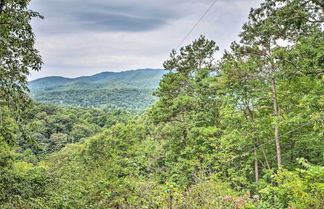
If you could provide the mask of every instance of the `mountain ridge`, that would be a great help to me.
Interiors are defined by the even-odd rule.
[[[95,74],[91,76],[83,76],[75,78],[69,78],[58,76],[51,76],[37,79],[29,82],[30,92],[30,96],[37,101],[56,105],[90,107],[96,107],[112,109],[125,109],[135,111],[141,111],[147,108],[158,99],[151,94],[157,88],[162,77],[167,71],[160,69],[138,69],[119,72],[103,72]]]
[[[99,73],[89,76],[82,76],[74,78],[69,78],[61,76],[50,76],[37,79],[33,80],[29,82],[29,87],[32,92],[39,91],[43,92],[46,91],[52,91],[71,90],[71,85],[74,85],[76,89],[93,89],[99,88],[103,89],[122,88],[156,88],[162,76],[167,71],[160,69],[153,69],[148,68],[144,69],[129,70],[118,72],[112,72],[108,71]]]

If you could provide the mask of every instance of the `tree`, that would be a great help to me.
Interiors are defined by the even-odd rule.
[[[35,41],[35,37],[30,24],[33,17],[41,17],[39,13],[29,10],[28,7],[30,0],[1,0],[0,3],[0,130],[1,128],[0,138],[10,143],[14,141],[18,134],[26,135],[26,120],[28,116],[27,111],[28,107],[30,104],[30,100],[26,93],[28,91],[27,84],[27,76],[32,70],[37,71],[41,70],[42,61],[38,52],[34,47]],[[12,129],[8,125],[5,118],[9,118],[13,121],[15,125],[19,127],[15,134],[13,134]]]
[[[284,0],[267,0],[257,9],[252,9],[250,13],[249,20],[243,27],[243,31],[240,35],[241,39],[240,44],[233,44],[233,54],[238,55],[236,60],[241,65],[233,65],[231,74],[236,76],[236,81],[241,80],[245,80],[250,92],[247,92],[250,96],[259,92],[263,92],[272,104],[272,110],[274,125],[273,131],[276,147],[277,164],[280,169],[282,166],[282,150],[280,136],[280,132],[282,121],[283,112],[280,98],[282,93],[279,88],[294,72],[289,72],[281,64],[287,62],[291,65],[295,65],[288,60],[276,55],[282,50],[287,51],[291,45],[298,43],[300,37],[307,36],[319,30],[319,24],[323,15],[323,5],[317,1],[302,0],[304,1],[294,0],[290,1]],[[256,81],[259,81],[260,85],[256,88]],[[288,43],[288,46],[283,46],[282,42]],[[259,99],[254,98],[254,103]]]
[[[158,110],[166,108],[168,109],[164,111],[165,116],[164,120],[168,121],[173,120],[184,121],[181,117],[181,111],[187,112],[195,108],[192,104],[193,100],[199,101],[199,97],[204,93],[206,95],[211,92],[207,91],[209,87],[208,80],[211,76],[211,72],[215,71],[214,54],[219,49],[214,41],[207,40],[204,36],[201,36],[190,45],[181,48],[179,54],[174,50],[170,53],[170,59],[164,62],[164,68],[170,72],[164,75],[157,90],[154,95],[159,97],[160,101],[156,105],[155,109]]]
[[[203,35],[189,45],[182,47],[178,53],[174,50],[172,51],[169,59],[164,62],[164,68],[170,72],[165,74],[160,82],[160,86],[154,94],[161,99],[148,111],[148,117],[156,126],[154,135],[158,136],[157,139],[163,140],[163,145],[166,151],[165,156],[159,164],[163,165],[168,171],[159,173],[165,181],[175,182],[179,185],[186,186],[197,180],[197,176],[205,170],[211,170],[216,161],[214,161],[213,157],[215,150],[215,146],[219,130],[217,126],[218,118],[219,102],[217,92],[214,87],[209,84],[216,72],[214,58],[215,52],[219,49],[214,41],[206,39]]]

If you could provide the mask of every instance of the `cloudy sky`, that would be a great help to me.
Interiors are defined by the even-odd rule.
[[[57,76],[74,77],[93,74],[105,71],[121,71],[130,69],[149,68],[162,68],[163,61],[167,59],[170,51],[178,45],[214,0],[32,0],[31,8],[41,13],[46,18],[42,20],[34,20],[32,24],[36,35],[38,48],[43,58],[44,64],[42,72],[33,72],[29,78],[31,80],[46,76]],[[236,39],[242,25],[246,20],[251,7],[257,7],[262,0],[218,0],[213,7],[183,44],[187,44],[202,34],[216,41],[221,50],[218,56],[221,56],[223,50],[227,48],[232,41]]]

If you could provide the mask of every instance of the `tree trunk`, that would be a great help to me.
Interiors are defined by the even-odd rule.
[[[256,144],[256,141],[254,145],[254,150],[255,164],[255,181],[258,182],[259,180],[259,174],[258,159]]]
[[[257,146],[257,138],[255,138],[254,141],[254,155],[255,161],[254,159],[255,173],[255,181],[258,182],[259,178],[259,168],[258,163]],[[247,106],[247,110],[249,114],[250,120],[253,122],[251,123],[255,123],[254,116],[254,115],[251,109]],[[256,130],[254,126],[253,129],[253,131],[256,135]]]
[[[265,152],[263,148],[261,148],[263,155],[265,159],[266,164],[268,169],[271,169],[270,165]]]
[[[278,118],[279,114],[279,108],[278,104],[277,95],[276,83],[274,78],[273,77],[271,81],[272,87],[272,93],[273,101],[274,113],[275,121],[274,134],[276,146],[277,160],[278,168],[280,169],[282,166],[281,149],[280,145],[279,128]]]

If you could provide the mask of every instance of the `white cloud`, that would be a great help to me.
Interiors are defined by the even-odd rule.
[[[39,8],[44,16],[49,12],[49,17],[43,21],[38,20],[33,23],[37,37],[37,47],[40,51],[45,63],[42,71],[32,73],[30,79],[53,75],[72,77],[84,75],[89,75],[104,71],[119,71],[128,69],[149,68],[157,68],[162,67],[163,60],[167,59],[171,49],[176,47],[197,20],[208,7],[212,1],[206,0],[172,0],[159,1],[145,0],[140,0],[136,1],[137,6],[131,12],[134,0],[122,0],[117,6],[112,3],[117,1],[100,1],[102,5],[107,2],[107,7],[112,8],[122,5],[125,11],[130,10],[131,14],[154,17],[155,12],[158,19],[164,23],[157,26],[153,24],[152,28],[140,30],[130,30],[122,28],[114,30],[101,29],[84,29],[66,30],[66,25],[59,23],[66,21],[74,25],[73,18],[68,15],[61,15],[52,8],[51,11],[44,5],[49,3],[42,0],[36,0],[33,5],[35,9]],[[185,42],[185,44],[189,43],[195,38],[202,34],[206,35],[209,39],[215,40],[221,48],[227,48],[232,41],[236,39],[242,25],[247,19],[250,7],[259,5],[260,1],[256,0],[219,0],[209,13]],[[88,11],[98,9],[98,7],[91,8],[91,5],[97,5],[99,0],[93,0],[84,5],[90,7]],[[86,1],[78,0],[66,0],[71,4],[82,4]],[[63,11],[68,13],[70,8],[66,7]],[[77,7],[72,10],[78,14]],[[54,30],[62,30],[60,32],[50,32]],[[53,2],[47,6],[56,5]],[[159,8],[158,11],[154,11],[155,8]],[[81,19],[87,19],[86,15]],[[128,19],[125,24],[129,24]],[[99,23],[97,27],[101,27]]]

